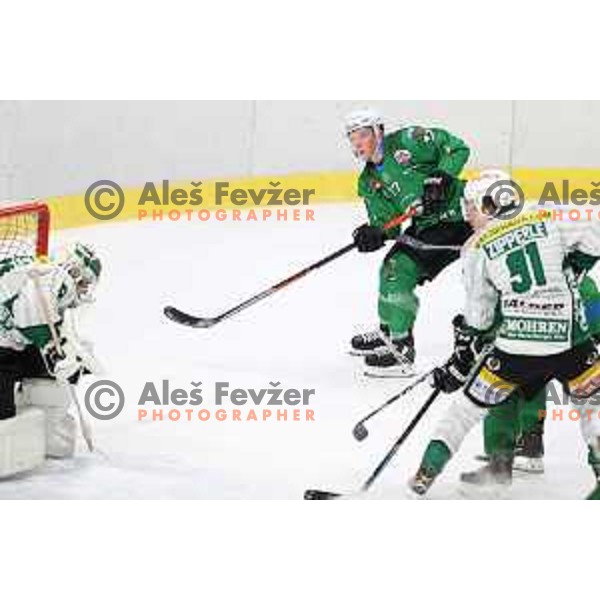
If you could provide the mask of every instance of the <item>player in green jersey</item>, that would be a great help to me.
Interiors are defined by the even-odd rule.
[[[473,231],[464,219],[461,208],[461,199],[465,182],[459,176],[469,157],[469,148],[462,140],[442,129],[409,126],[386,134],[382,120],[373,110],[360,110],[349,115],[346,121],[346,132],[355,155],[364,165],[358,180],[358,195],[365,201],[369,222],[355,229],[353,236],[360,252],[373,252],[383,247],[387,239],[392,239],[401,232],[400,227],[384,233],[383,226],[392,219],[412,209],[415,213],[404,233],[428,245],[461,246]],[[416,293],[417,286],[433,279],[447,266],[459,257],[458,250],[425,250],[412,247],[400,240],[396,242],[384,258],[380,271],[379,282],[378,313],[380,322],[378,330],[355,336],[351,341],[352,353],[365,356],[368,374],[383,376],[412,376],[415,354],[413,328],[418,313],[419,299]]]

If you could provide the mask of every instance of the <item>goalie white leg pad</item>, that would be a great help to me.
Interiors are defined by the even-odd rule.
[[[444,442],[453,454],[458,451],[464,439],[474,426],[479,423],[487,413],[486,409],[477,406],[462,395],[454,399],[448,410],[439,422],[431,438],[433,440],[439,440]]]
[[[29,407],[23,409],[13,418],[0,420],[0,478],[3,478],[29,471],[43,464],[45,460],[46,450],[45,414],[41,409]]]
[[[22,383],[21,390],[16,399],[17,406],[31,406],[36,407],[44,411],[46,418],[46,456],[54,458],[67,458],[73,456],[75,450],[76,432],[76,425],[75,420],[69,413],[69,408],[71,404],[71,397],[67,386],[50,379],[25,379]]]

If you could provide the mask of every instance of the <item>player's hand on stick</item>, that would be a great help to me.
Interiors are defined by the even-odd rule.
[[[386,237],[385,232],[380,228],[367,224],[363,224],[354,230],[353,235],[354,241],[359,252],[372,252],[378,250],[385,245]]]
[[[445,393],[455,392],[463,386],[476,360],[483,350],[485,343],[481,336],[467,326],[463,315],[459,314],[453,318],[454,336],[454,351],[452,355],[444,365],[434,370],[434,384]]]

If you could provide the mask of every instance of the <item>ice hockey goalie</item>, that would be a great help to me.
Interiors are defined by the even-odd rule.
[[[83,374],[94,372],[97,364],[88,345],[82,342],[66,317],[69,311],[93,300],[93,293],[101,273],[101,262],[92,249],[82,244],[76,244],[65,250],[60,258],[52,262],[30,261],[5,265],[0,276],[0,477],[6,477],[30,470],[42,464],[47,457],[62,458],[73,456],[75,446],[76,423],[70,412],[73,388]]]

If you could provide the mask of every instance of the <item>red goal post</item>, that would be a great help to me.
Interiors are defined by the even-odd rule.
[[[50,216],[48,206],[44,203],[35,201],[17,204],[10,204],[4,205],[0,202],[0,261],[16,256],[21,257],[30,256],[40,257],[48,255],[49,240]]]

